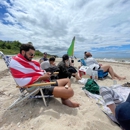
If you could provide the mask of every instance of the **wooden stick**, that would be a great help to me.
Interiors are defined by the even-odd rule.
[[[56,84],[56,82],[47,82],[45,83],[44,81],[43,83],[39,83],[38,85],[38,83],[25,86],[23,88],[28,88],[34,86],[36,87],[49,85]],[[21,88],[20,86],[16,86],[17,88]]]

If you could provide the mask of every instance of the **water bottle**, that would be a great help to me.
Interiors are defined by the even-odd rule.
[[[117,83],[117,81],[115,80],[113,80],[113,85],[116,85]]]
[[[95,79],[95,73],[96,72],[92,71],[92,79]]]
[[[98,80],[98,71],[95,71],[95,79]]]

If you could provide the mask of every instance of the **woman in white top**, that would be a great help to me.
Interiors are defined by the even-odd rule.
[[[99,63],[98,65],[98,62],[93,58],[91,53],[90,52],[86,52],[84,53],[85,57],[85,61],[87,65],[87,66],[91,66],[89,67],[95,70],[97,70],[101,68],[101,70],[102,68],[104,72],[109,72],[110,76],[111,74],[112,79],[116,79],[117,77],[118,80],[122,80],[126,79],[126,77],[122,77],[116,74],[113,69],[110,65],[102,65],[101,67]]]

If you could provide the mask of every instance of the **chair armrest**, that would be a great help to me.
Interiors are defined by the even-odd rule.
[[[47,83],[43,82],[45,83],[40,83],[28,85],[23,87],[24,88],[28,88],[33,86],[37,87],[41,86],[45,86],[49,85],[56,84],[56,82],[45,82]],[[16,86],[18,88],[22,88],[20,86]]]

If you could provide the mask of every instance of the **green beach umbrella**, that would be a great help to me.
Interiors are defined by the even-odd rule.
[[[74,54],[74,49],[75,37],[73,37],[70,47],[68,49],[67,53],[69,56],[73,56]]]

